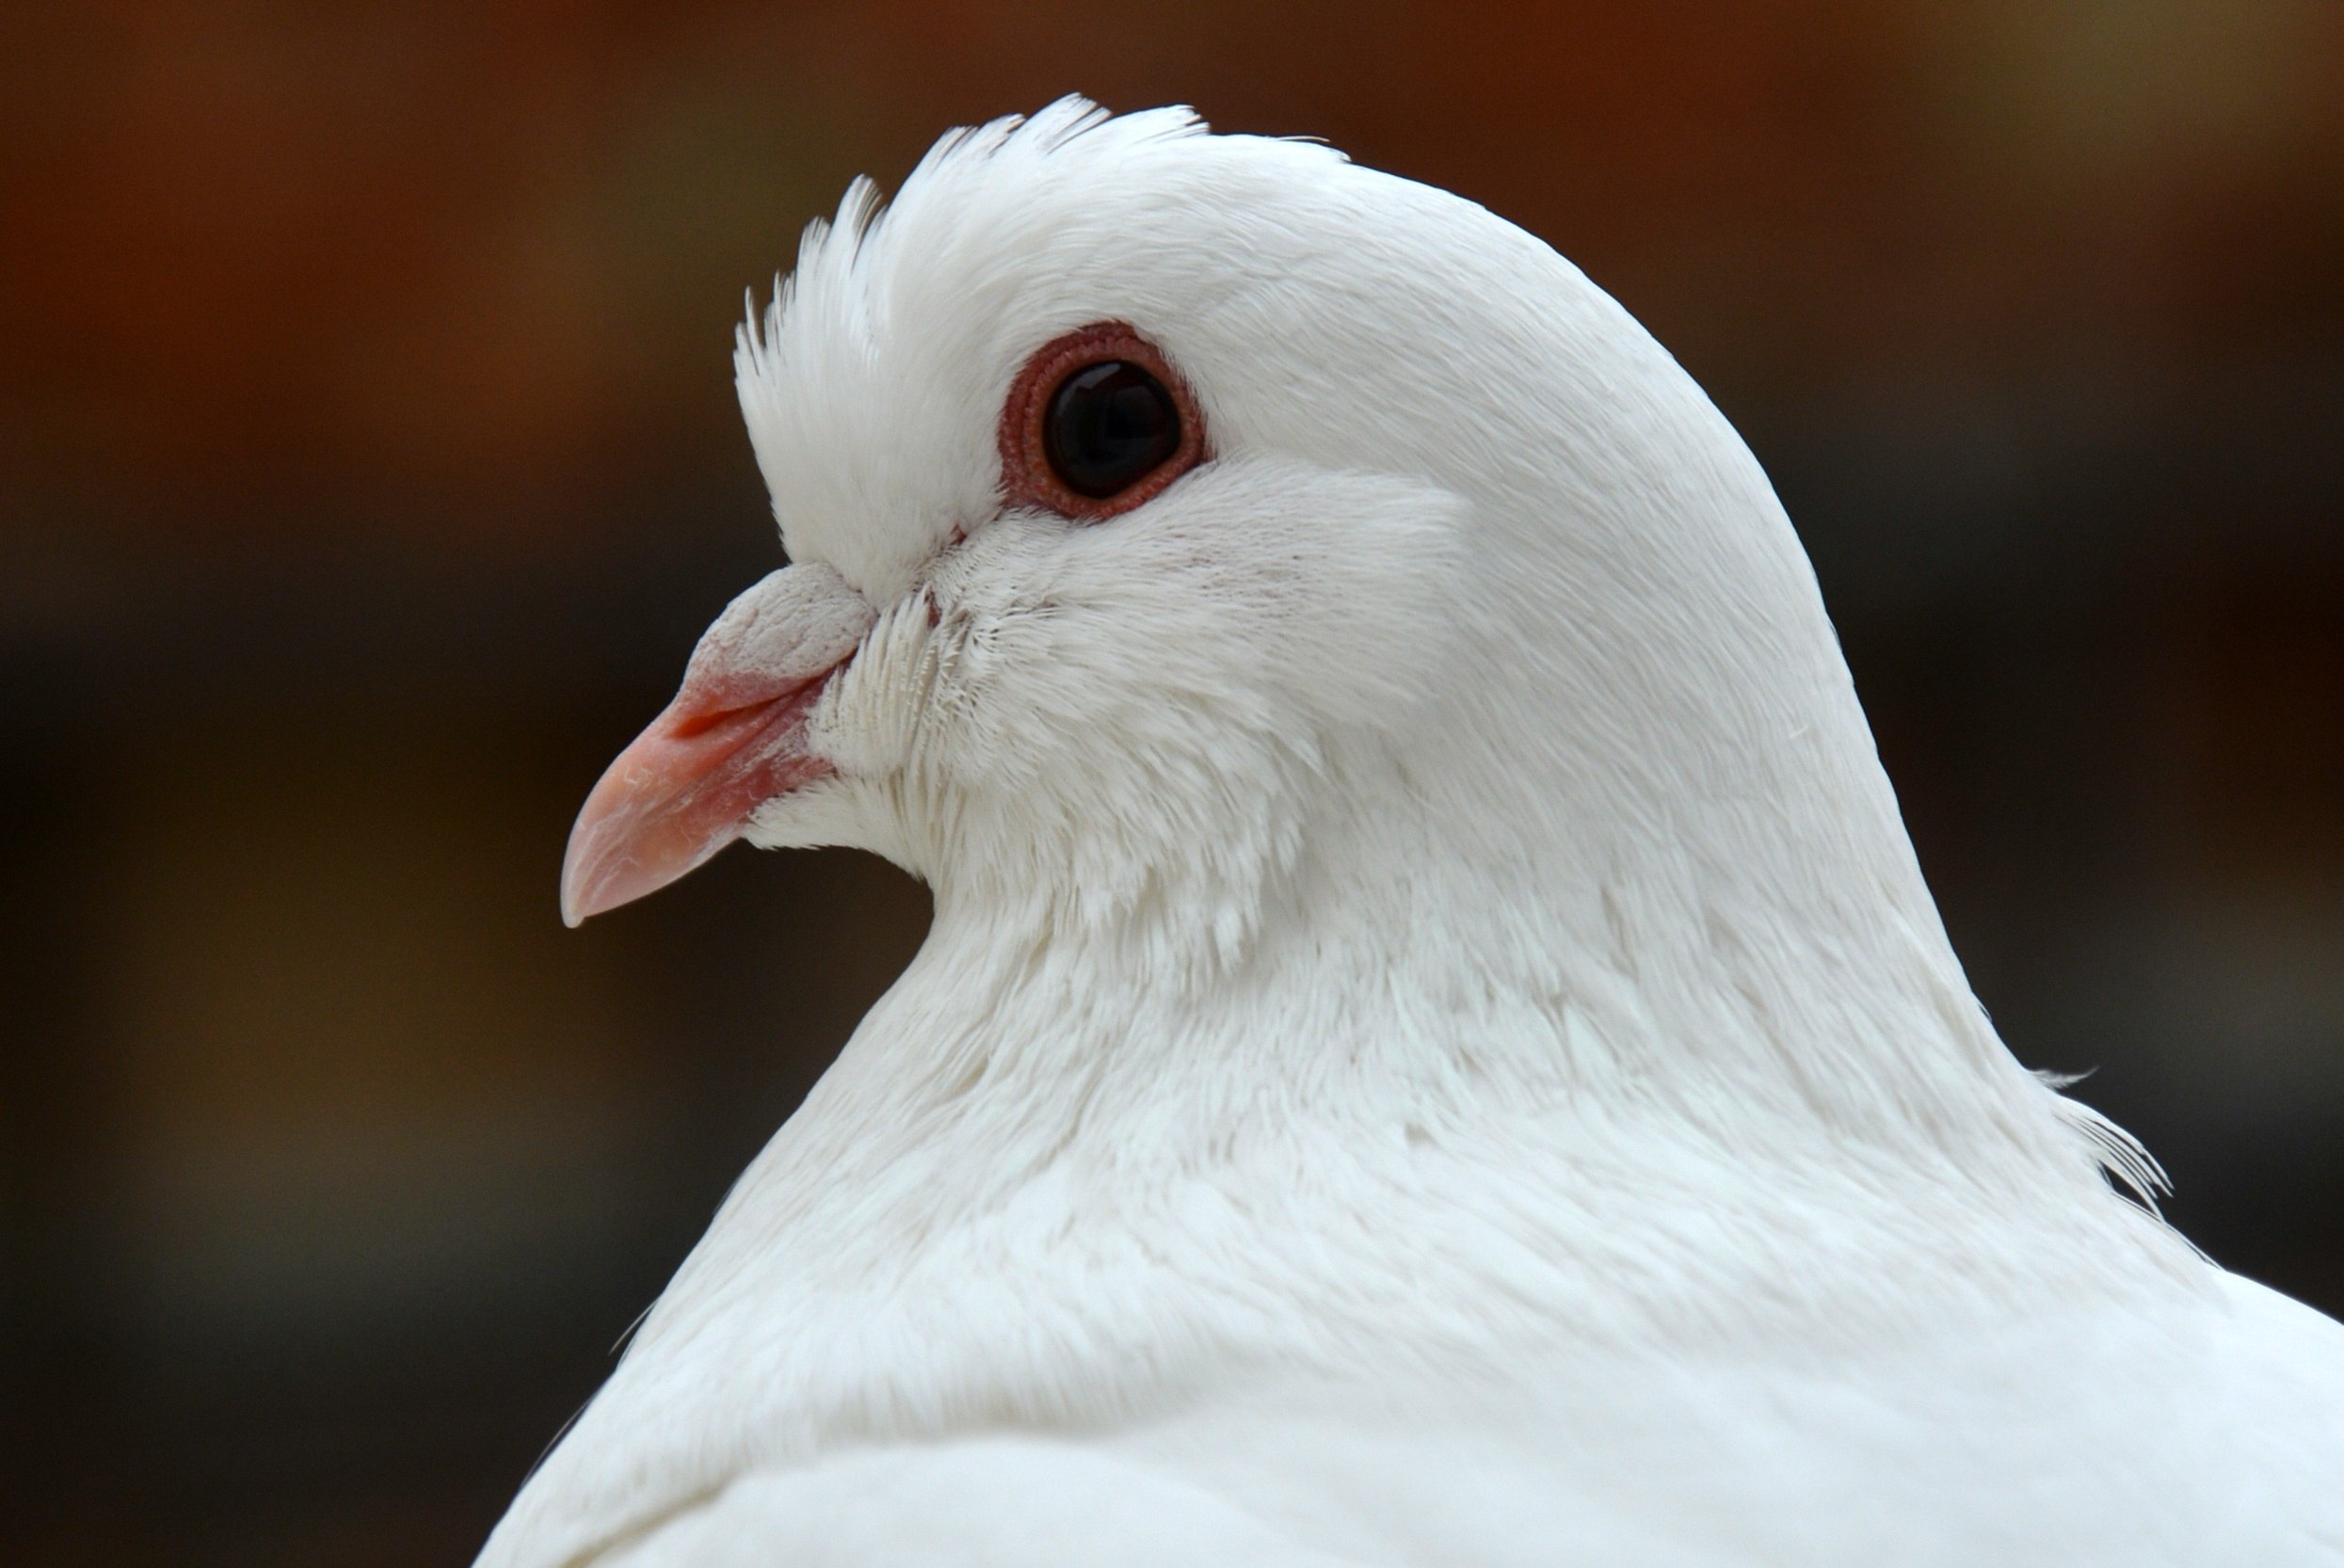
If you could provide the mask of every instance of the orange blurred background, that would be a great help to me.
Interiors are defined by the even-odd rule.
[[[1023,5],[94,0],[8,8],[0,30],[0,1553],[27,1563],[460,1564],[747,1160],[919,941],[925,895],[864,856],[734,855],[646,904],[564,933],[554,891],[568,821],[603,761],[666,697],[699,629],[779,553],[730,391],[730,324],[856,171],[893,184],[941,130],[1083,90],[1117,108],[1191,101],[1221,128],[1321,135],[1367,162],[1463,191],[1552,240],[1660,333],[1753,440],[1806,535],[1955,939],[2013,1048],[2032,1065],[2101,1071],[2079,1091],[2143,1134],[2177,1177],[2171,1211],[2221,1261],[2344,1310],[2344,12],[2328,0],[1770,0],[1766,3]]]

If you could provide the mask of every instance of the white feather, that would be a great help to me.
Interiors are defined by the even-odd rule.
[[[1469,203],[1298,143],[1212,136],[1177,111],[1112,119],[1073,101],[940,143],[885,213],[860,184],[740,345],[741,398],[791,555],[832,568],[876,616],[810,729],[838,773],[761,809],[752,840],[875,849],[934,885],[930,940],[734,1192],[593,1404],[525,1489],[480,1560],[490,1568],[586,1563],[2303,1563],[2344,1560],[2344,1329],[2218,1272],[2106,1181],[2153,1174],[2131,1140],[2017,1066],[1973,1000],[1922,882],[1804,554],[1755,460],[1692,381],[1622,310],[1541,243]],[[1057,333],[1102,318],[1134,323],[1181,369],[1207,412],[1214,459],[1129,516],[1095,527],[1002,507],[994,424],[1017,367]]]

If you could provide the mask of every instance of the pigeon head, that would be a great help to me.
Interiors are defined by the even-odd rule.
[[[735,365],[747,426],[793,564],[745,593],[706,634],[674,704],[604,776],[573,835],[563,896],[572,922],[656,888],[738,838],[765,847],[844,844],[878,851],[931,883],[944,907],[1025,905],[1059,929],[1163,928],[1215,964],[1244,952],[1274,903],[1330,911],[1373,903],[1398,923],[1573,898],[1616,926],[1713,861],[1744,876],[1754,859],[1908,854],[1803,554],[1754,459],[1695,386],[1622,309],[1543,243],[1459,197],[1355,166],[1318,144],[1211,134],[1180,110],[1114,118],[1077,101],[953,136],[932,151],[886,209],[859,183],[835,222],[810,230],[794,276],[741,331]],[[1638,910],[1602,904],[1634,861]]]

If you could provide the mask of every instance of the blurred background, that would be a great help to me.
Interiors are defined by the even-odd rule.
[[[1187,100],[1223,128],[1323,135],[1364,161],[1463,191],[1552,240],[1656,329],[1751,438],[1806,536],[1955,939],[2013,1048],[2143,1134],[2177,1179],[2170,1211],[2222,1262],[2344,1310],[2344,10],[2328,0],[1736,0],[1518,5],[751,4],[737,0],[35,0],[0,15],[0,1558],[27,1563],[461,1564],[750,1157],[921,938],[925,894],[864,856],[732,855],[657,899],[566,934],[554,893],[568,823],[602,763],[666,697],[699,629],[779,553],[730,389],[730,325],[858,170],[893,185],[938,132],[1082,89],[1117,108]]]

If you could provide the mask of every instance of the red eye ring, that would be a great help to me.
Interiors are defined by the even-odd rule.
[[[1007,505],[1036,507],[1084,521],[1098,521],[1123,514],[1152,499],[1210,455],[1202,414],[1190,389],[1161,350],[1126,322],[1107,321],[1088,325],[1053,340],[1028,359],[1013,384],[1003,408],[999,433],[1003,499]],[[1179,442],[1161,462],[1110,496],[1092,496],[1076,491],[1052,470],[1047,427],[1053,398],[1071,377],[1091,367],[1115,361],[1138,367],[1168,392],[1179,415]]]

